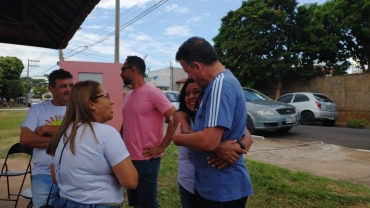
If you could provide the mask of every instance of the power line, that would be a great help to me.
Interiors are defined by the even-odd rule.
[[[166,16],[170,13],[176,9],[174,8],[172,9],[165,14],[160,17],[144,27],[138,30],[137,32],[139,32],[150,26],[159,20]],[[181,6],[190,0],[187,0],[185,1],[178,6]]]
[[[169,0],[162,0],[160,1],[143,12],[137,16],[135,17],[131,20],[120,27],[120,31],[126,28],[142,18],[153,11],[154,10]],[[110,37],[112,37],[114,34],[114,32],[112,32],[107,35],[89,46],[90,47],[92,47],[102,42]]]
[[[126,28],[134,23],[147,15],[168,1],[169,0],[161,0],[137,16],[120,27],[120,31]],[[113,31],[104,37],[94,43],[93,43],[87,48],[80,51],[66,58],[69,58],[82,52],[98,44],[111,37],[116,33]]]
[[[35,75],[32,77],[39,76],[40,76],[44,74],[52,69],[56,66],[58,65],[56,64],[54,65],[45,71],[37,75]]]
[[[105,30],[110,26],[112,26],[113,28],[114,19],[112,20],[107,23],[101,28],[96,32],[95,33],[94,35],[103,36],[103,35],[106,31]],[[123,19],[121,18],[129,14],[132,9],[134,9],[134,7],[132,7],[132,8],[127,11],[129,12],[125,12],[122,16],[122,14],[120,14],[120,18]],[[91,44],[95,42],[96,41],[91,38],[93,37],[87,36],[88,41],[87,42],[91,41],[91,42],[87,44]],[[141,9],[137,9],[132,15],[133,15],[139,11]],[[123,13],[122,11],[121,13]],[[109,32],[108,34],[110,34]]]

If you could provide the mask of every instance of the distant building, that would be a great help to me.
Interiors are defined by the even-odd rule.
[[[321,69],[325,74],[325,76],[332,76],[334,70],[332,69],[327,69],[326,70],[325,65],[321,64],[314,64],[314,68],[321,68]]]
[[[146,82],[163,90],[167,90],[180,91],[182,86],[180,80],[186,79],[188,76],[186,72],[181,68],[171,67],[173,68],[169,67],[167,68],[151,71],[148,73],[148,77],[145,78]]]

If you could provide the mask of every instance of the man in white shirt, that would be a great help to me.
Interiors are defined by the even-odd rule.
[[[70,90],[73,85],[72,75],[67,71],[60,69],[52,72],[49,76],[49,84],[48,88],[53,97],[52,100],[47,101],[34,105],[29,111],[24,121],[21,126],[20,143],[33,148],[33,160],[34,164],[32,170],[32,187],[31,185],[33,206],[37,208],[46,204],[47,199],[52,185],[50,166],[52,159],[50,155],[46,154],[45,149],[50,141],[52,136],[60,126],[64,118]],[[49,200],[49,204],[52,204],[59,196],[59,188],[54,184]]]

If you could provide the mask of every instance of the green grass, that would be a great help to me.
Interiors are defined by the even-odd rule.
[[[5,158],[7,154],[9,148],[15,143],[19,142],[20,130],[20,126],[24,119],[28,111],[14,111],[2,110],[0,113],[0,158]]]
[[[319,208],[356,207],[370,207],[370,189],[366,187],[346,182],[315,176],[305,172],[298,172],[251,160],[244,160],[250,172],[252,182],[255,194],[248,199],[247,207],[260,208],[283,208],[298,207],[302,208],[315,207]],[[158,199],[160,206],[164,208],[173,207],[180,207],[180,201],[177,180],[177,162],[178,150],[176,146],[172,144],[166,150],[161,162],[161,167],[159,172],[158,187]],[[19,141],[20,125],[24,119],[27,111],[0,111],[0,158],[4,158],[9,147],[13,144]],[[129,207],[127,201],[127,196],[123,207]]]

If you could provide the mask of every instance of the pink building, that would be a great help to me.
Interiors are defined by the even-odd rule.
[[[110,95],[112,101],[114,101],[113,110],[113,119],[106,123],[114,127],[119,131],[121,127],[122,121],[121,109],[123,101],[123,84],[122,79],[120,76],[122,64],[118,63],[109,63],[89,62],[67,61],[59,61],[59,67],[68,71],[73,75],[73,79],[74,83],[79,81],[90,80],[98,81]]]

